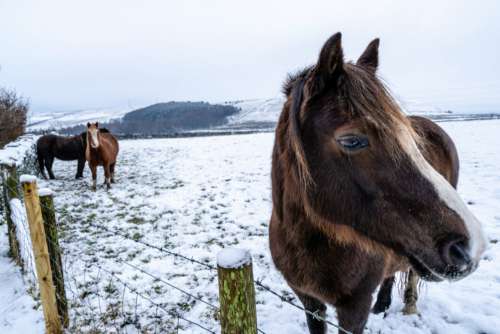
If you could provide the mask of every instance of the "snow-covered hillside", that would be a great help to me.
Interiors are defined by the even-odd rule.
[[[64,128],[96,121],[105,122],[123,117],[127,113],[138,108],[132,107],[123,107],[121,108],[101,108],[80,110],[47,112],[30,114],[28,120],[28,130],[34,131],[36,130],[57,129]]]
[[[257,99],[236,101],[227,103],[240,109],[239,113],[228,118],[228,124],[238,124],[256,122],[269,122],[276,123],[281,112],[285,98],[280,96],[275,98],[265,99]]]
[[[217,306],[218,285],[215,273],[203,266],[180,258],[176,258],[136,242],[122,238],[120,234],[215,265],[216,253],[224,247],[237,247],[250,249],[254,262],[254,277],[278,292],[292,296],[291,291],[272,264],[268,243],[268,224],[271,207],[270,184],[270,156],[274,138],[272,133],[246,135],[172,139],[136,140],[122,141],[117,170],[117,182],[109,193],[101,185],[95,193],[89,190],[90,176],[86,168],[84,180],[73,180],[76,163],[55,161],[56,181],[40,182],[55,189],[55,204],[59,223],[67,292],[71,306],[71,330],[88,332],[94,329],[110,333],[167,332],[174,332],[178,320],[171,314],[166,314],[136,296],[95,265],[109,269],[137,290],[163,306],[218,332],[218,325],[211,308],[121,262],[122,260],[153,274]],[[418,302],[420,316],[403,316],[401,296],[393,290],[393,303],[386,316],[371,315],[366,333],[456,334],[500,333],[500,266],[500,188],[498,131],[500,120],[486,121],[450,122],[442,124],[456,142],[461,160],[459,192],[475,214],[483,223],[490,243],[479,269],[469,277],[456,283],[425,283]],[[306,334],[305,318],[303,313],[284,303],[277,297],[257,288],[257,311],[259,328],[266,333]],[[181,320],[178,333],[204,333],[200,328]],[[15,333],[13,326],[0,311],[0,333]],[[31,314],[16,313],[16,323],[37,319]],[[334,309],[328,309],[328,318],[336,323]],[[43,333],[38,323],[34,324],[32,333]],[[98,185],[104,180],[99,170]],[[2,303],[2,309],[10,307]]]

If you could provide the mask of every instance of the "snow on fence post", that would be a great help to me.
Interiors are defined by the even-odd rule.
[[[52,273],[44,227],[37,187],[36,177],[28,175],[22,175],[20,179],[23,189],[31,239],[35,261],[35,264],[45,322],[46,332],[50,334],[62,334],[62,329],[57,307],[56,294],[52,277]]]
[[[65,328],[67,328],[69,324],[68,305],[65,291],[63,270],[61,256],[61,251],[59,245],[55,212],[53,200],[53,195],[51,190],[47,188],[41,188],[39,191],[39,196],[47,243],[53,280],[55,287],[58,312],[62,323]]]
[[[5,214],[5,218],[7,223],[10,254],[17,264],[23,269],[23,263],[19,247],[19,243],[17,239],[16,226],[12,220],[10,202],[11,199],[20,197],[19,193],[16,164],[2,164],[1,166],[3,189],[3,193],[2,191]]]
[[[232,248],[220,251],[217,256],[217,263],[219,286],[219,297],[220,309],[221,331],[222,334],[253,334],[257,333],[255,293],[251,254],[246,250]]]

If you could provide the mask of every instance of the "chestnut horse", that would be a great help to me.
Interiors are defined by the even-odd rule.
[[[326,41],[315,65],[289,78],[284,89],[287,98],[277,126],[272,161],[272,183],[273,205],[269,235],[271,252],[275,264],[308,311],[324,316],[327,304],[335,306],[340,326],[355,334],[362,333],[369,315],[374,291],[384,281],[374,310],[381,311],[388,307],[393,278],[396,272],[412,269],[422,278],[429,281],[458,280],[472,273],[477,267],[486,244],[480,223],[468,209],[455,190],[458,174],[458,160],[453,143],[441,128],[426,118],[406,117],[376,74],[378,63],[378,39],[372,41],[356,63],[344,62],[340,32]],[[326,333],[326,323],[306,313],[309,330],[312,334]]]
[[[92,124],[90,123],[87,124],[87,137],[86,135],[87,142],[85,156],[91,170],[93,183],[92,184],[92,189],[96,191],[97,166],[104,166],[105,182],[107,189],[110,189],[112,183],[114,183],[114,179],[116,160],[119,149],[119,145],[117,140],[110,132],[101,132],[98,126],[98,122]]]

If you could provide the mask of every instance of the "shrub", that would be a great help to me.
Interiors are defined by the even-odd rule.
[[[20,135],[24,134],[25,130],[29,105],[27,101],[21,97],[14,91],[0,88],[0,148],[19,137]]]

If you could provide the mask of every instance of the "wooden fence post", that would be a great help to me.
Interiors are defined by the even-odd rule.
[[[219,290],[221,330],[221,334],[253,334],[257,333],[256,307],[255,300],[255,291],[253,278],[252,261],[250,253],[246,250],[238,249],[224,249],[217,255]]]
[[[20,254],[19,243],[17,239],[16,226],[12,220],[11,215],[10,200],[14,198],[19,198],[19,190],[18,186],[17,173],[15,164],[9,165],[3,163],[1,167],[2,171],[3,193],[5,216],[7,224],[9,245],[10,254],[17,264],[23,269],[23,263],[22,258]]]
[[[41,301],[45,320],[46,332],[50,334],[62,334],[62,329],[60,319],[58,314],[56,296],[54,285],[52,278],[52,273],[43,221],[37,188],[36,177],[28,175],[22,175],[20,179],[23,189],[31,240],[35,262],[36,271],[40,290]]]
[[[48,250],[52,272],[53,281],[55,286],[58,312],[62,323],[65,328],[67,328],[69,324],[68,306],[66,296],[64,282],[64,277],[61,256],[61,251],[59,245],[56,220],[53,199],[53,195],[51,190],[46,188],[41,188],[39,191],[39,196],[47,243]]]

